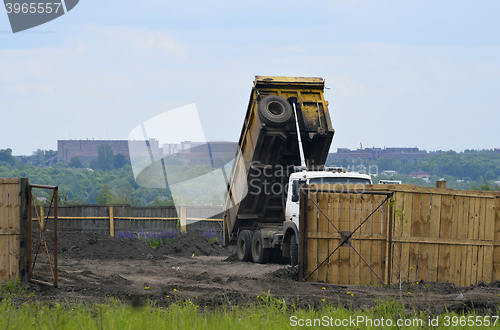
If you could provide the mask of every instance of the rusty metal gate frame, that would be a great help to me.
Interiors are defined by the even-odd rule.
[[[58,287],[58,187],[45,185],[29,184],[28,186],[29,204],[28,213],[29,211],[28,222],[28,278],[30,282],[54,287]],[[34,206],[36,212],[36,207],[33,203],[33,199],[32,188],[50,189],[54,191],[53,193],[51,202],[44,223],[47,224],[49,219],[50,213],[53,208],[54,212],[54,261],[53,268],[45,238],[45,231],[46,227],[40,222],[40,240],[34,260],[32,254],[32,210]],[[53,279],[52,283],[39,280],[33,278],[33,271],[35,267],[38,253],[42,244],[44,243]],[[40,221],[39,216],[37,221]]]
[[[316,271],[342,246],[349,245],[384,285],[388,284],[383,281],[383,280],[366,261],[351,243],[350,239],[355,232],[387,201],[395,194],[389,191],[359,191],[355,190],[351,191],[339,191],[335,190],[311,188],[307,186],[300,187],[301,194],[308,197],[309,199],[323,215],[333,227],[340,235],[340,244],[308,275],[304,278],[305,237],[305,223],[307,216],[307,209],[304,196],[301,200],[301,212],[299,212],[305,216],[300,217],[300,247],[299,270],[299,279],[305,281]],[[385,195],[386,199],[371,212],[366,219],[361,222],[351,233],[347,235],[338,229],[319,206],[308,194],[310,191],[319,192],[356,194]],[[389,202],[389,226],[388,230],[389,234],[388,261],[388,271],[387,278],[389,282],[391,274],[392,250],[392,235],[393,213],[392,206]]]

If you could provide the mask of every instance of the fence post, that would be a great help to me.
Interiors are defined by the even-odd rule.
[[[180,206],[180,217],[179,215],[180,223],[180,229],[182,233],[185,233],[186,231],[187,220],[186,217],[186,206]]]
[[[225,212],[224,211],[223,220],[223,246],[226,246],[226,248],[229,244],[229,238],[227,230],[227,220]]]
[[[446,188],[446,180],[440,180],[436,181],[436,187],[439,188]]]
[[[110,232],[110,236],[113,237],[114,237],[114,219],[113,206],[110,206],[109,209],[109,218]]]
[[[43,230],[44,226],[45,227],[44,210],[44,206],[42,205],[40,205],[40,215],[39,213],[40,219],[40,230]]]
[[[392,245],[392,234],[393,228],[392,230],[394,219],[394,211],[393,207],[389,201],[389,210],[388,217],[389,221],[388,226],[388,240],[387,244],[388,244],[386,251],[387,255],[387,259],[388,261],[386,265],[387,268],[386,275],[387,276],[386,285],[390,285],[391,284],[392,268],[392,250],[393,252]],[[391,197],[393,196],[392,194]]]
[[[31,217],[29,215],[29,210],[28,210],[31,206],[29,202],[29,188],[28,186],[29,182],[28,178],[21,178],[20,181],[20,224],[20,267],[19,272],[21,281],[28,281],[29,277],[28,276],[29,263],[28,256],[28,241],[32,237],[28,238],[28,235],[31,235],[31,230],[29,230],[29,226],[31,221]]]

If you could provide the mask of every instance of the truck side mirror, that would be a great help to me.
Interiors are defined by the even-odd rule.
[[[292,202],[299,202],[299,182],[298,180],[294,180],[292,184],[292,196],[291,198]]]

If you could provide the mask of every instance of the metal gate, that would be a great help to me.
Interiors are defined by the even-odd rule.
[[[305,186],[301,190],[300,247],[299,278],[303,280],[339,284],[360,285],[385,284],[389,282],[390,274],[392,227],[391,229],[392,205],[389,200],[394,193],[386,191],[366,191],[361,188],[340,190],[324,188],[324,186]]]
[[[29,197],[28,245],[28,270],[29,280],[35,283],[57,287],[58,281],[58,186],[36,185],[28,185]],[[48,194],[46,190],[50,190],[52,192]]]

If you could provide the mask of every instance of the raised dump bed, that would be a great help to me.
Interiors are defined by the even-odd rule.
[[[330,119],[327,102],[323,97],[324,82],[323,78],[276,77],[257,76],[255,79],[238,144],[239,148],[233,166],[228,185],[228,192],[224,197],[225,221],[227,230],[226,235],[226,243],[235,243],[241,230],[253,230],[271,226],[281,226],[285,219],[286,187],[294,166],[301,165],[296,126],[292,107],[295,105],[308,169],[316,168],[325,164],[334,132]]]

